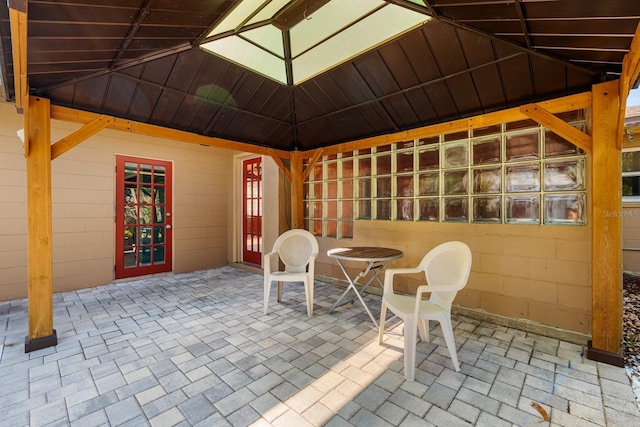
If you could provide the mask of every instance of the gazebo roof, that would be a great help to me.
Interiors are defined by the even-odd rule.
[[[51,99],[50,103],[200,134],[284,150],[306,150],[448,121],[591,90],[593,84],[618,78],[640,18],[640,2],[625,0],[595,2],[580,0],[386,0],[358,0],[357,4],[375,9],[392,7],[414,17],[417,23],[395,38],[374,39],[373,49],[337,60],[339,65],[297,81],[291,77],[280,81],[238,64],[243,61],[210,54],[202,45],[222,37],[215,29],[243,2],[236,0],[81,0],[52,1],[30,0],[28,6],[27,71],[30,93]],[[288,75],[295,60],[285,44],[297,21],[311,19],[331,3],[326,0],[243,1],[258,4],[256,10],[270,6],[275,12],[249,26],[235,25],[223,35],[242,37],[250,30],[270,24],[280,29],[285,43],[281,56]],[[15,99],[14,70],[8,5],[0,4],[1,68],[6,99]],[[335,45],[355,43],[355,25],[365,18],[344,25],[351,28],[349,36]],[[264,38],[259,32],[242,40],[256,46]]]

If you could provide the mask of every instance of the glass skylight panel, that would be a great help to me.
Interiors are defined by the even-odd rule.
[[[284,53],[283,36],[282,31],[271,25],[256,28],[242,33],[242,36],[248,39],[279,56],[284,61]]]
[[[290,12],[286,9],[297,4],[293,0],[243,0],[210,32],[209,37],[218,36],[233,31],[237,34],[201,44],[204,49],[284,84],[297,84],[317,75],[418,26],[429,20],[429,16],[382,0],[334,0],[328,2],[308,16],[298,16],[299,22],[289,30],[289,37],[285,37],[285,33],[271,23],[246,31],[241,27],[269,21],[281,11]],[[293,82],[287,82],[286,59],[291,61]],[[410,0],[414,4],[424,7],[424,1]],[[290,49],[285,48],[284,44],[287,39],[290,43]],[[287,51],[291,52],[292,58],[284,58]]]
[[[292,56],[295,57],[306,50],[312,47],[321,41],[351,24],[372,11],[376,8],[381,6],[386,2],[375,0],[352,0],[346,1],[333,1],[318,10],[309,17],[296,25],[290,30]]]
[[[240,25],[258,8],[264,3],[264,0],[243,0],[212,30],[209,36],[212,36],[236,29]]]
[[[246,24],[252,24],[260,22],[271,19],[275,15],[288,3],[291,1],[289,0],[272,0]],[[258,2],[260,3],[264,3],[264,0]]]
[[[237,36],[231,36],[209,42],[200,46],[215,54],[226,58],[240,65],[251,69],[270,78],[285,84],[287,83],[286,72],[283,65],[283,61],[276,56],[248,42]]]
[[[294,83],[297,84],[350,59],[378,45],[391,38],[401,34],[425,22],[428,18],[423,15],[413,12],[407,9],[389,4],[375,14],[371,15],[349,27],[320,45],[293,60],[293,66]]]

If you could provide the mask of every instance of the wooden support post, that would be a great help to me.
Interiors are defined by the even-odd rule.
[[[52,249],[52,211],[51,188],[51,148],[50,125],[50,104],[48,99],[43,98],[29,97],[28,116],[26,117],[28,133],[25,137],[29,140],[30,149],[26,161],[27,172],[28,264],[28,335],[25,339],[25,352],[28,352],[57,345],[57,334],[53,327]]]
[[[304,228],[304,210],[303,171],[302,154],[296,150],[291,156],[290,166],[291,172],[291,225],[292,229],[300,228]]]
[[[622,334],[622,284],[621,213],[621,153],[618,147],[619,106],[620,100],[618,80],[593,86],[592,134],[593,146],[591,167],[592,177],[592,252],[591,260],[592,279],[592,340],[589,344],[588,355],[590,359],[624,367],[624,360],[620,346]]]

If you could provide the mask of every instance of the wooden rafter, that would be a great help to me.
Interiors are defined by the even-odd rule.
[[[102,116],[112,121],[107,127],[113,129],[138,134],[174,140],[189,143],[215,147],[271,156],[273,152],[282,159],[288,159],[291,155],[289,152],[266,147],[257,146],[250,144],[220,138],[204,136],[184,131],[166,128],[134,121],[117,118],[110,116]],[[57,106],[51,106],[51,118],[70,122],[86,124],[101,116],[95,113],[87,112],[70,108]]]
[[[51,147],[51,159],[53,160],[71,149],[106,127],[112,123],[113,123],[113,119],[109,116],[101,115],[55,143]]]
[[[11,31],[11,35],[13,58],[15,97],[17,109],[21,110],[28,105],[28,95],[27,64],[27,0],[9,0],[9,12]]]
[[[622,144],[627,97],[632,86],[637,80],[640,73],[640,23],[638,25],[628,53],[624,56],[623,61],[622,73],[620,78],[619,91],[619,100],[620,98],[617,136],[617,146],[619,150]]]
[[[386,145],[391,143],[405,141],[461,131],[471,129],[475,129],[494,125],[524,120],[530,118],[518,107],[472,117],[394,133],[334,145],[323,149],[323,154],[327,155],[367,148]],[[591,108],[592,100],[591,91],[579,94],[537,103],[536,105],[553,114],[569,111]],[[302,153],[304,158],[310,158],[315,154],[315,150],[309,150]]]
[[[323,149],[317,149],[313,155],[310,159],[306,168],[303,173],[303,180],[306,180],[310,174],[313,169],[314,166],[322,155],[323,153]]]
[[[590,153],[592,150],[592,137],[572,126],[556,116],[552,114],[537,104],[529,104],[520,107],[520,111],[538,123],[544,126],[575,145]]]
[[[281,157],[279,157],[277,153],[272,149],[268,149],[268,153],[282,172],[283,172],[288,181],[291,182],[292,176],[291,178],[291,173],[286,167],[282,161]]]

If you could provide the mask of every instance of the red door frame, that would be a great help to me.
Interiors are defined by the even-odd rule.
[[[125,156],[116,156],[116,204],[115,278],[117,279],[172,271],[172,162]]]
[[[262,161],[260,157],[242,160],[242,258],[243,262],[260,265],[262,260]]]

